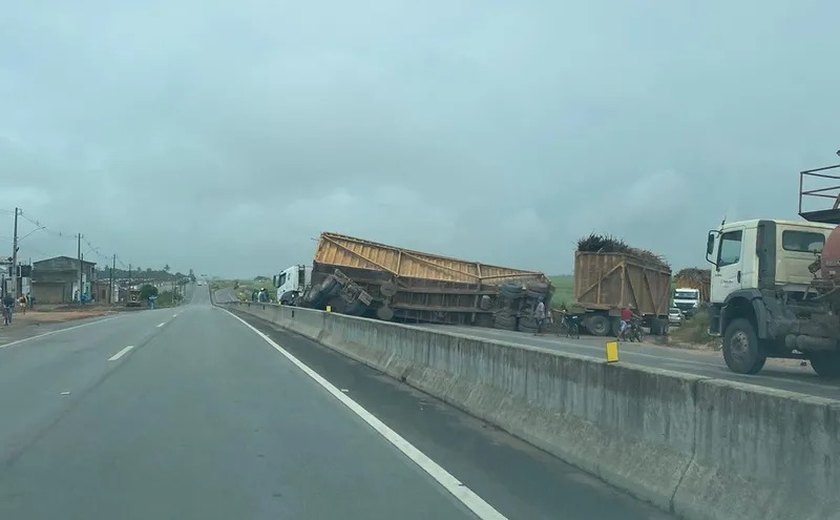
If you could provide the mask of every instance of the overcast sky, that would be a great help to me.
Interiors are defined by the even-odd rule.
[[[231,276],[269,275],[288,265],[311,261],[319,232],[333,231],[415,249],[555,274],[571,272],[575,239],[592,231],[610,233],[667,256],[674,267],[702,264],[706,230],[727,218],[796,218],[799,170],[834,163],[840,143],[840,3],[832,1],[492,1],[343,1],[175,0],[0,1],[0,209],[23,208],[26,216],[49,226],[21,242],[24,259],[76,253],[75,241],[56,234],[82,232],[101,255],[83,246],[87,258],[99,261],[115,252],[122,263]],[[12,214],[0,211],[0,251],[11,251]],[[35,228],[22,219],[22,235]]]

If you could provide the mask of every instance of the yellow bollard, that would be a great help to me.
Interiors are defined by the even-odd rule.
[[[329,313],[331,312],[331,307],[332,306],[328,305],[326,307],[326,312]]]
[[[610,341],[605,344],[606,357],[606,361],[610,363],[618,362],[619,358],[618,341]]]

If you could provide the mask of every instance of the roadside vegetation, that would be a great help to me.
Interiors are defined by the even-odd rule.
[[[258,276],[252,279],[239,279],[223,280],[217,279],[210,282],[209,284],[211,291],[227,288],[233,289],[234,295],[238,298],[246,300],[250,300],[253,291],[258,291],[262,288],[266,288],[271,298],[275,296],[275,291],[271,278],[264,276]]]
[[[573,302],[574,284],[572,275],[558,275],[549,277],[554,287],[554,292],[550,303],[550,307],[555,308],[563,308],[569,305]]]
[[[670,332],[669,343],[676,345],[692,345],[700,348],[705,347],[711,348],[716,347],[718,338],[713,337],[708,334],[709,320],[709,313],[705,310],[701,310],[690,319],[686,320],[678,327],[671,327]]]

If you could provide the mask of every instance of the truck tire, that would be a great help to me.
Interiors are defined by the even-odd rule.
[[[810,360],[813,369],[820,377],[831,378],[840,378],[840,354],[833,352],[828,352],[826,353],[816,353],[811,355]]]
[[[501,294],[506,298],[513,300],[519,298],[523,295],[524,291],[521,285],[514,283],[509,282],[501,285],[500,290]]]
[[[515,316],[508,313],[502,312],[496,314],[494,318],[494,327],[498,329],[509,330],[516,330],[517,320]]]
[[[541,282],[530,282],[526,284],[526,288],[525,295],[530,298],[538,299],[543,298],[547,295],[549,288],[548,284]]]
[[[347,306],[343,313],[348,315],[355,316],[361,316],[367,310],[367,305],[360,301],[356,300]]]
[[[767,358],[761,351],[758,339],[751,323],[745,319],[737,319],[732,321],[726,329],[723,345],[723,353],[725,362],[729,369],[739,374],[757,374],[763,367]]]
[[[383,305],[377,309],[376,314],[378,319],[385,321],[390,321],[394,316],[394,312],[390,307]]]
[[[605,336],[610,332],[611,328],[610,320],[604,315],[597,314],[588,318],[586,322],[586,328],[592,335],[599,336]]]
[[[660,336],[667,335],[669,331],[668,324],[666,320],[658,318],[652,318],[650,326],[650,334],[653,336]]]

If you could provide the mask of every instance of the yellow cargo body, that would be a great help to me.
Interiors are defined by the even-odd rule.
[[[546,279],[542,273],[495,266],[461,260],[409,250],[333,233],[322,233],[314,260],[318,264],[347,268],[384,272],[398,278],[410,278],[471,284],[488,284],[497,285],[507,281],[515,281],[537,279]]]

